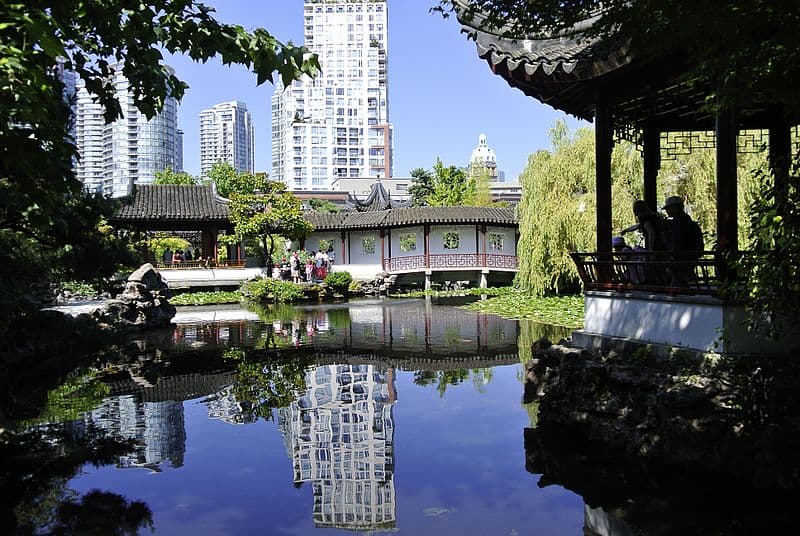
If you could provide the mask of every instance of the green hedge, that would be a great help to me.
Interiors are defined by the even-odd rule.
[[[256,280],[244,283],[240,289],[240,293],[247,299],[258,302],[271,301],[278,303],[289,303],[302,300],[304,297],[303,289],[298,285],[291,282],[268,278]]]
[[[324,283],[338,292],[343,294],[347,292],[353,279],[350,273],[345,271],[330,272],[325,278]]]

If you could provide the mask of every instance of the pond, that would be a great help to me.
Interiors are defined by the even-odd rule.
[[[172,329],[155,332],[85,357],[70,378],[48,394],[38,415],[16,423],[31,432],[19,446],[7,449],[3,460],[7,515],[15,515],[18,532],[108,533],[149,532],[164,534],[298,534],[366,532],[370,533],[497,535],[544,534],[636,534],[617,507],[603,509],[602,493],[592,492],[591,501],[536,473],[555,465],[561,472],[580,456],[550,447],[537,435],[535,406],[522,404],[523,364],[530,356],[530,343],[544,335],[554,341],[569,334],[566,329],[508,320],[429,300],[362,300],[345,305],[287,306],[251,311],[237,307],[181,308]],[[730,514],[722,509],[696,525],[697,511],[673,509],[661,499],[660,511],[684,521],[679,526],[713,526]],[[604,476],[586,470],[596,489]],[[582,489],[572,478],[569,488]]]

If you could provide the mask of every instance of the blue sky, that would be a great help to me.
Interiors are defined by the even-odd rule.
[[[394,176],[406,176],[416,167],[431,168],[438,156],[447,165],[466,165],[481,133],[486,133],[488,143],[495,151],[500,169],[506,173],[506,180],[514,180],[523,169],[530,153],[549,146],[547,131],[556,119],[565,118],[573,129],[579,122],[509,87],[503,79],[492,74],[488,64],[477,56],[474,43],[466,39],[456,21],[428,12],[437,0],[389,0],[388,72],[389,82],[389,116],[394,128]],[[193,174],[199,174],[199,112],[219,102],[238,100],[245,102],[253,117],[255,129],[255,165],[257,171],[271,171],[270,102],[274,87],[268,82],[257,88],[255,76],[242,67],[225,67],[217,60],[198,65],[186,57],[174,56],[165,60],[190,87],[179,108],[179,126],[184,132],[184,169]],[[264,27],[281,40],[302,44],[303,0],[204,0],[206,4],[214,7],[220,20],[249,28]]]

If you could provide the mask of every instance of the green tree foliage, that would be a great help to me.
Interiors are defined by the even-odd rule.
[[[241,64],[256,72],[258,84],[271,79],[276,70],[286,84],[304,74],[314,76],[319,70],[318,59],[304,48],[282,43],[261,28],[249,32],[241,26],[221,23],[213,17],[213,10],[193,0],[151,0],[133,3],[126,0],[62,0],[12,3],[4,2],[0,7],[0,223],[0,314],[3,331],[7,319],[24,315],[31,287],[43,280],[60,278],[63,272],[80,271],[69,278],[80,279],[109,273],[115,263],[107,248],[116,244],[103,230],[103,219],[111,209],[101,201],[84,193],[71,168],[77,150],[69,138],[70,110],[64,98],[64,86],[57,75],[57,63],[77,72],[105,111],[106,122],[122,116],[110,79],[112,63],[121,62],[137,107],[149,118],[158,112],[168,94],[181,99],[187,86],[162,64],[162,51],[187,53],[192,59],[203,62],[220,54],[224,64]]]
[[[800,227],[800,166],[796,163],[785,188],[781,193],[776,189],[771,175],[763,168],[756,174],[761,183],[762,195],[754,196],[749,207],[750,229],[750,239],[744,244],[748,251],[735,264],[736,278],[728,289],[735,298],[744,302],[752,313],[747,317],[751,328],[774,337],[792,333],[800,316],[800,235],[797,231]]]
[[[227,239],[234,244],[244,239],[254,239],[263,266],[271,270],[276,243],[281,242],[280,237],[297,240],[306,236],[311,232],[312,226],[304,219],[300,199],[287,190],[284,183],[270,180],[260,176],[255,177],[261,182],[255,189],[255,193],[231,193],[230,218],[234,226],[234,235]]]
[[[335,214],[341,212],[341,210],[338,205],[328,200],[315,198],[312,198],[307,201],[312,209],[317,212],[329,214]]]
[[[448,206],[471,205],[475,197],[476,187],[474,178],[470,178],[464,170],[452,165],[446,167],[438,158],[433,168],[433,174],[432,191],[427,199],[427,203],[432,206]]]
[[[407,192],[413,197],[412,206],[422,206],[427,205],[427,199],[433,192],[433,177],[430,171],[420,168],[415,168],[409,173],[414,179]]]
[[[218,194],[229,199],[234,193],[243,194],[254,194],[264,187],[267,181],[267,177],[262,174],[255,174],[248,172],[238,172],[230,163],[222,161],[213,164],[206,177],[216,186]]]
[[[187,172],[175,172],[170,168],[155,173],[155,178],[153,183],[159,185],[193,185],[197,184],[197,179]]]
[[[470,19],[480,12],[481,25],[510,37],[534,34],[570,32],[576,24],[599,12],[603,15],[584,31],[587,37],[599,36],[609,42],[625,44],[626,53],[646,61],[677,53],[685,65],[691,66],[686,78],[707,87],[715,88],[715,98],[708,99],[708,103],[749,106],[753,95],[759,95],[764,102],[780,102],[797,111],[800,101],[795,97],[800,78],[800,51],[795,40],[800,26],[800,3],[769,0],[732,0],[724,2],[705,0],[673,0],[667,3],[662,0],[569,0],[555,2],[546,0],[441,0],[437,9],[447,14],[455,5],[461,6],[463,18]]]

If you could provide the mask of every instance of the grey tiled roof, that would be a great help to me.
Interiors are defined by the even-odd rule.
[[[517,225],[517,220],[513,209],[505,208],[458,206],[425,206],[391,210],[387,217],[385,224],[389,227],[430,223],[475,223],[494,224]]]
[[[505,29],[488,29],[482,25],[483,17],[479,14],[472,20],[460,20],[463,32],[475,40],[478,55],[490,64],[494,72],[507,80],[511,86],[515,87],[545,103],[586,119],[593,117],[593,99],[590,107],[584,101],[587,97],[581,89],[580,82],[588,82],[630,64],[631,58],[626,47],[613,46],[585,36],[585,31],[596,21],[597,15],[587,19],[570,30],[557,35],[531,35],[518,39],[503,36]]]
[[[364,212],[350,211],[337,214],[322,214],[314,212],[307,212],[304,217],[318,230],[351,229],[366,229],[399,227],[412,225],[433,224],[476,224],[517,225],[518,221],[513,209],[504,208],[457,206],[444,207],[434,206],[399,208],[389,210]]]
[[[119,221],[145,221],[149,220],[166,221],[228,221],[230,213],[227,200],[217,195],[213,186],[195,185],[135,185],[131,195],[121,200],[120,205],[115,212],[113,219]]]

